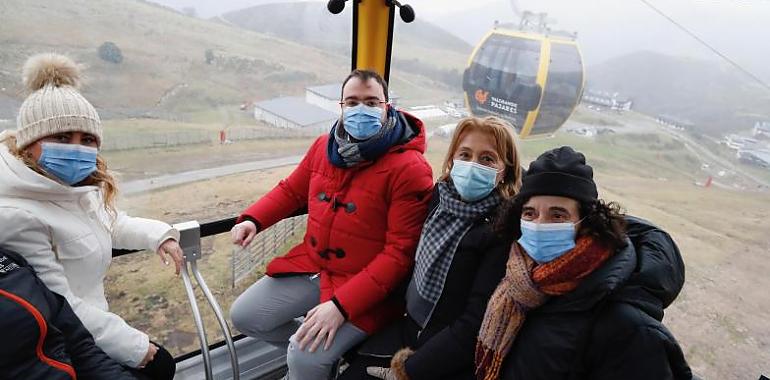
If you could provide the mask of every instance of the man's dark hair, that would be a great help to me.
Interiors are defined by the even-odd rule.
[[[343,81],[341,92],[344,88],[348,81],[353,78],[358,78],[361,82],[365,83],[372,79],[373,79],[382,86],[384,94],[385,101],[389,101],[388,90],[388,86],[384,79],[376,72],[371,70],[357,69],[350,73],[348,77]],[[343,96],[341,93],[341,98]]]

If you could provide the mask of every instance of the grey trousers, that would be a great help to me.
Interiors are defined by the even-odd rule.
[[[234,326],[243,333],[249,336],[261,339],[273,345],[287,350],[288,380],[327,380],[343,354],[366,338],[367,334],[349,322],[344,323],[339,329],[329,350],[324,350],[322,345],[313,353],[300,350],[294,336],[301,323],[297,319],[305,314],[319,303],[320,295],[318,276],[301,275],[281,278],[263,277],[250,287],[235,300],[229,312]]]

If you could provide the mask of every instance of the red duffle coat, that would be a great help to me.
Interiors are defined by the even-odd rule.
[[[417,134],[410,141],[391,148],[386,154],[375,161],[345,169],[333,166],[327,157],[328,134],[318,138],[295,170],[267,194],[246,210],[239,219],[254,218],[263,230],[306,206],[308,210],[307,230],[303,240],[285,255],[271,261],[267,268],[267,275],[277,277],[294,274],[320,273],[320,303],[334,298],[352,323],[371,335],[403,312],[403,300],[398,296],[392,296],[392,292],[410,272],[433,184],[432,171],[423,154],[426,148],[425,130],[421,121],[405,113],[409,126]]]

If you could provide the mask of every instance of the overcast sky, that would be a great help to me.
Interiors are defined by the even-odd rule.
[[[650,50],[675,55],[717,60],[716,56],[638,0],[516,0],[519,9],[548,13],[555,21],[554,28],[578,32],[585,59],[590,64],[638,50]],[[770,82],[770,0],[647,0],[652,4],[728,56],[759,76],[766,82]],[[497,18],[510,22],[514,19],[509,0],[400,0],[413,6],[418,16],[445,28],[471,43],[475,43]],[[208,18],[229,11],[266,3],[284,2],[297,0],[153,0],[173,8],[194,7],[200,17]]]

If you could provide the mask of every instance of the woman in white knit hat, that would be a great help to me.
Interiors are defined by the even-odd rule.
[[[110,263],[112,248],[147,249],[156,252],[167,265],[173,259],[178,275],[181,265],[181,249],[178,244],[179,233],[167,224],[159,221],[130,217],[115,208],[116,183],[99,153],[102,136],[102,124],[93,106],[78,92],[79,68],[70,58],[54,54],[42,54],[30,58],[24,66],[23,75],[24,82],[31,92],[20,108],[16,130],[0,133],[0,247],[21,253],[51,290],[64,296],[95,339],[98,346],[114,359],[147,377],[161,379],[172,378],[175,371],[173,360],[166,350],[150,342],[148,335],[128,325],[121,317],[108,311],[103,282]]]

